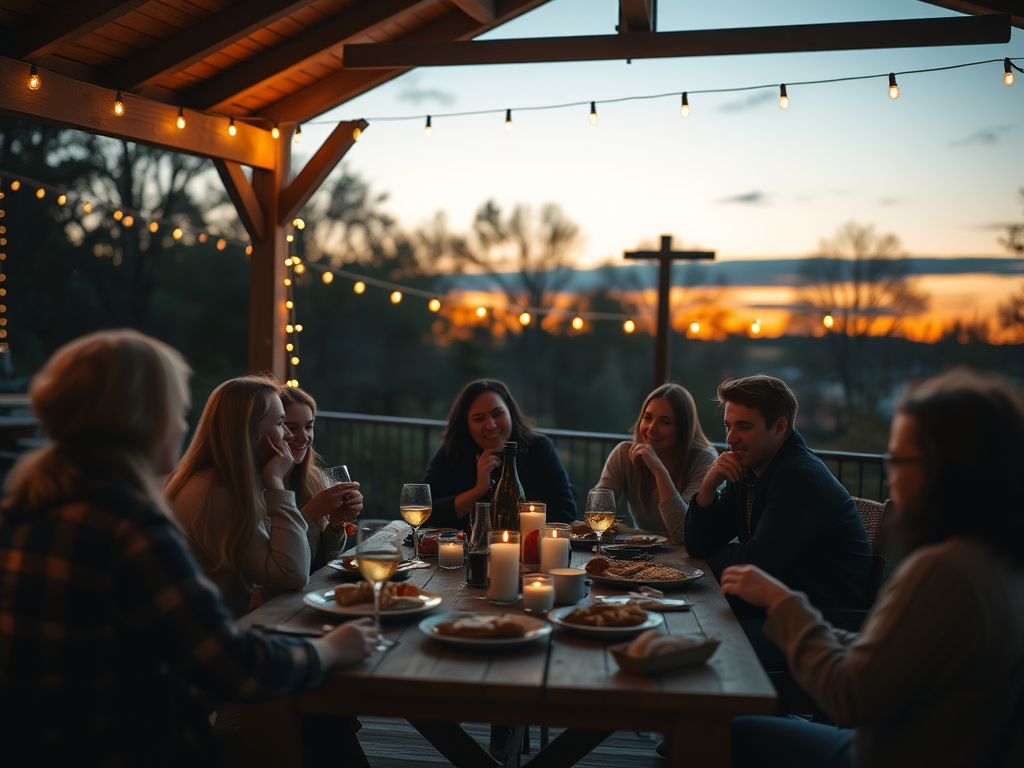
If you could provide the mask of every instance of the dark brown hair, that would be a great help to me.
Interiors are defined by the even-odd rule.
[[[795,423],[798,407],[797,399],[791,389],[781,379],[762,374],[726,381],[719,385],[717,392],[717,399],[720,404],[734,403],[759,411],[769,429],[781,418],[787,419],[787,432],[792,432],[795,428]]]
[[[502,398],[510,414],[511,424],[511,432],[510,441],[516,442],[521,449],[532,441],[536,434],[529,419],[525,416],[511,395],[506,385],[498,380],[482,379],[470,383],[460,392],[449,413],[442,441],[442,446],[446,454],[453,463],[464,461],[475,456],[480,449],[472,438],[469,428],[468,417],[470,406],[478,397],[486,392],[495,392]]]

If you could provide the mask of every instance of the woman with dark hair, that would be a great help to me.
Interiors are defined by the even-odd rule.
[[[432,525],[468,528],[468,515],[477,501],[486,498],[498,476],[505,442],[517,443],[517,472],[527,500],[547,503],[548,522],[571,522],[576,519],[576,504],[566,472],[550,439],[534,431],[505,385],[501,381],[483,379],[470,383],[460,393],[450,411],[441,446],[430,461],[421,481],[430,485],[433,499]]]
[[[895,536],[906,554],[870,612],[859,635],[834,630],[804,598],[755,567],[745,564],[724,569],[721,590],[767,609],[766,633],[785,653],[793,676],[835,722],[851,731],[778,718],[737,718],[734,724],[733,765],[843,766],[994,765],[1017,728],[1024,685],[1024,510],[1016,481],[1024,467],[1024,400],[1007,382],[961,370],[924,382],[901,403],[892,422],[887,460],[891,493],[897,508]]]
[[[692,396],[686,389],[676,384],[665,384],[649,394],[643,404],[638,418],[632,429],[634,442],[625,441],[616,446],[607,460],[597,487],[615,492],[617,500],[624,493],[635,525],[641,529],[666,535],[674,543],[682,542],[687,502],[699,489],[706,473],[717,457],[717,453],[701,429]]]

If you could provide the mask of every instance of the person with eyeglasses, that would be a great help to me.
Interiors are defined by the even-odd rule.
[[[896,505],[894,538],[904,557],[882,590],[859,635],[833,629],[800,593],[752,565],[727,567],[720,578],[722,592],[766,609],[765,633],[783,650],[795,680],[841,728],[774,717],[744,717],[733,720],[733,766],[951,766],[1018,765],[1024,745],[1020,719],[1024,716],[1024,512],[1016,479],[1024,466],[1024,397],[1002,378],[958,370],[922,383],[899,404],[891,426],[887,460],[891,496]]]

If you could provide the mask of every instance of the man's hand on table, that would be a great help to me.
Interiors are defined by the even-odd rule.
[[[352,665],[372,655],[377,643],[377,630],[371,618],[362,618],[357,620],[346,622],[322,637],[310,641],[317,650],[324,671],[338,667]]]

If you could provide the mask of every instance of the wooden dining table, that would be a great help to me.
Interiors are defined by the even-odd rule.
[[[671,766],[727,766],[730,761],[731,717],[740,714],[773,714],[777,695],[704,561],[688,557],[683,546],[662,546],[652,551],[657,562],[685,564],[702,569],[705,574],[666,594],[692,602],[691,610],[663,614],[662,631],[670,634],[702,632],[722,642],[709,661],[646,678],[620,670],[608,647],[618,641],[585,637],[558,626],[548,637],[517,647],[481,650],[443,645],[425,635],[418,626],[425,615],[384,618],[384,634],[398,644],[352,667],[328,672],[317,687],[291,696],[242,707],[242,765],[300,766],[303,717],[312,714],[407,718],[453,765],[465,768],[501,765],[460,727],[460,723],[505,723],[566,728],[526,763],[534,768],[572,765],[616,729],[664,733],[671,746]],[[521,604],[499,607],[486,600],[486,589],[466,586],[463,570],[443,570],[435,565],[411,572],[409,582],[444,599],[431,615],[443,612],[522,613]],[[341,618],[305,606],[302,593],[285,593],[239,620],[239,625],[268,624],[313,629]],[[341,581],[336,570],[326,567],[311,576],[306,591],[328,591]],[[621,590],[594,583],[580,605],[588,604],[593,596],[623,594]],[[590,549],[573,549],[572,566],[581,568],[594,554]]]

